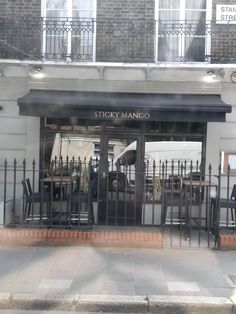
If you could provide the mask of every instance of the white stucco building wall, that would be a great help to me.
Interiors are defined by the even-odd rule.
[[[30,163],[34,159],[38,162],[39,158],[40,136],[40,118],[19,116],[17,103],[17,99],[27,93],[31,88],[36,89],[54,90],[97,91],[133,92],[154,93],[175,93],[198,94],[220,94],[223,101],[228,104],[232,105],[232,113],[226,115],[227,123],[208,123],[207,132],[206,165],[211,163],[213,168],[212,172],[217,173],[221,151],[236,151],[236,84],[230,81],[230,75],[236,68],[232,66],[217,68],[212,65],[207,66],[219,75],[211,82],[204,81],[208,68],[205,66],[201,67],[191,66],[175,67],[151,64],[111,64],[107,63],[101,64],[71,64],[49,63],[41,64],[43,77],[34,77],[34,70],[38,63],[34,64],[25,62],[9,61],[0,63],[0,105],[3,109],[0,113],[0,149],[1,153],[0,160],[2,165],[5,157],[11,164],[16,157],[17,162],[22,162],[24,158]]]

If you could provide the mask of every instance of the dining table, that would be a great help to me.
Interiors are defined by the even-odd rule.
[[[70,183],[75,182],[78,178],[78,176],[60,176],[56,175],[58,176],[48,176],[42,179],[43,182],[54,183]]]

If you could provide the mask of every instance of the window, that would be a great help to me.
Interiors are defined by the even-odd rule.
[[[116,146],[112,144],[108,144],[108,160],[111,161],[114,157],[114,146]],[[101,149],[100,143],[94,143],[94,157],[100,159],[100,147]]]
[[[65,59],[68,61],[73,60],[90,61],[94,61],[95,57],[95,27],[96,7],[96,0],[44,0],[42,3],[43,31],[43,46],[42,48],[45,59]]]
[[[236,152],[228,152],[222,151],[221,154],[221,161],[222,173],[227,174],[230,170],[230,173],[236,173]]]
[[[100,159],[100,143],[94,143],[94,157]]]
[[[110,144],[108,144],[108,160],[111,161],[114,157],[114,145]]]
[[[201,62],[210,61],[210,43],[212,3],[212,0],[156,0],[156,31],[157,35],[156,54],[156,62]]]

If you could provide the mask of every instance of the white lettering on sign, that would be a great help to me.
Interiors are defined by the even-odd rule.
[[[236,5],[216,5],[216,24],[236,24]]]
[[[94,113],[94,117],[100,119],[109,119],[128,120],[146,120],[150,119],[150,113],[146,112],[128,112],[104,111],[95,111]]]

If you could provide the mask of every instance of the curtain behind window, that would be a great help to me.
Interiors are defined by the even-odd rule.
[[[181,5],[180,0],[160,0],[159,5],[159,17],[158,32],[159,36],[158,41],[158,61],[176,62],[185,60],[190,61],[203,61],[204,57],[205,36],[205,26],[206,14],[204,10],[206,9],[206,0],[187,0],[185,10],[181,11]]]
[[[67,7],[67,1],[65,0],[47,0],[46,3],[46,17],[66,17],[67,15],[68,8]]]
[[[46,59],[55,58],[62,58],[67,60],[72,57],[82,60],[90,61],[93,57],[93,48],[94,22],[92,19],[96,17],[96,0],[46,0],[46,11],[44,12],[45,20],[44,45],[43,50]]]
[[[87,18],[91,18],[95,17],[94,14],[94,0],[73,0],[73,8],[72,6],[73,13],[73,17]]]
[[[86,18],[90,18],[94,17],[94,0],[47,0],[46,3],[46,16],[49,17],[75,17]],[[71,14],[72,11],[72,16]]]

